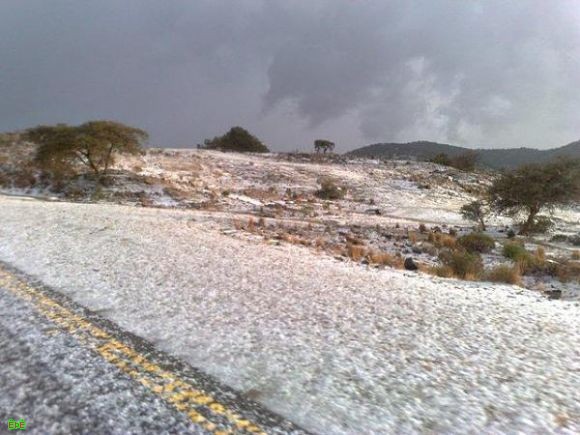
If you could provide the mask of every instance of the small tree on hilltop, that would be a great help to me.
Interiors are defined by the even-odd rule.
[[[139,152],[142,144],[148,137],[147,133],[142,130],[112,121],[91,121],[78,126],[69,126],[61,123],[55,126],[40,126],[28,130],[26,134],[27,139],[39,145],[35,159],[40,166],[53,172],[63,173],[74,171],[74,166],[79,163],[87,167],[97,176],[104,176],[113,162],[115,154],[121,152],[134,154]]]
[[[567,205],[576,201],[580,200],[580,164],[578,160],[560,160],[544,165],[535,164],[526,165],[504,174],[497,179],[490,188],[490,204],[493,210],[500,213],[504,212],[513,216],[523,213],[527,216],[520,229],[520,233],[529,234],[534,231],[538,213],[545,209],[552,211],[554,207],[561,205]]]
[[[485,220],[489,213],[489,210],[484,202],[480,200],[477,200],[462,206],[461,211],[462,217],[467,220],[477,223],[482,231],[486,231]]]
[[[251,134],[242,127],[237,126],[231,128],[225,135],[204,140],[204,148],[209,149],[215,149],[242,152],[256,152],[260,153],[265,152],[269,152],[269,149],[256,137]]]
[[[320,153],[322,150],[324,154],[328,151],[332,152],[335,148],[335,144],[333,142],[326,140],[318,139],[314,141],[314,148],[316,153]]]

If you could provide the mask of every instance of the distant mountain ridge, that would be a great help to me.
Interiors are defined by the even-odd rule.
[[[426,141],[420,141],[405,143],[379,143],[366,146],[350,151],[345,155],[357,157],[371,157],[393,159],[429,160],[438,154],[444,153],[452,157],[471,151],[477,152],[479,156],[478,164],[496,169],[511,168],[530,163],[544,163],[560,157],[580,158],[580,140],[558,148],[543,150],[531,148],[489,149],[473,149],[452,145]]]

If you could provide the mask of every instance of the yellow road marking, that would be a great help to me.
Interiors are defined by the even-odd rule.
[[[265,434],[263,429],[232,411],[217,401],[208,393],[198,389],[175,373],[163,369],[128,345],[119,341],[109,333],[95,325],[85,318],[68,309],[0,266],[0,286],[9,290],[19,297],[32,303],[36,310],[109,362],[180,411],[186,414],[193,423],[216,435],[223,435],[242,432],[254,434]]]

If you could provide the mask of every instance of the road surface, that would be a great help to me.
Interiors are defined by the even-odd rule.
[[[9,419],[25,421],[28,433],[92,433],[142,434],[146,433],[239,434],[287,433],[300,434],[305,432],[256,404],[243,399],[235,392],[203,374],[156,350],[148,343],[128,333],[44,286],[31,284],[30,279],[12,268],[0,263],[0,305],[3,309],[0,315],[0,416],[5,430]]]

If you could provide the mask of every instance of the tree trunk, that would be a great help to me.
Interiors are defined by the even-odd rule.
[[[520,234],[528,235],[530,230],[534,223],[536,215],[538,214],[539,210],[540,210],[538,206],[534,206],[529,209],[529,214],[527,219],[520,230]]]
[[[105,159],[104,166],[103,174],[105,174],[107,171],[109,166],[112,153],[113,149],[113,145],[110,146]]]
[[[483,218],[480,218],[480,226],[482,231],[486,231],[486,226]]]

